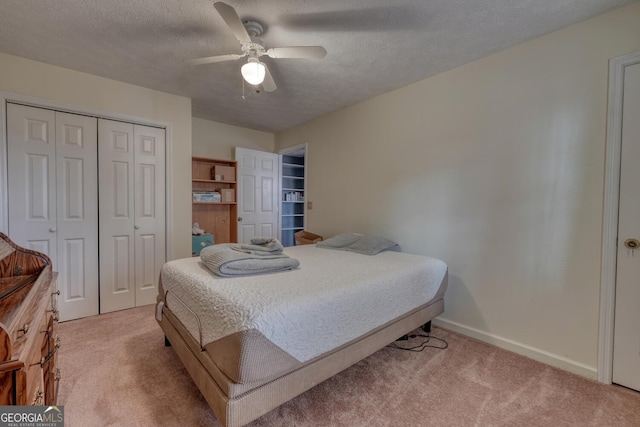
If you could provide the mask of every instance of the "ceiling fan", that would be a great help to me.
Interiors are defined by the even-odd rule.
[[[241,71],[243,78],[251,85],[262,85],[265,91],[270,92],[276,91],[277,87],[265,63],[261,62],[259,58],[265,55],[275,59],[281,58],[320,59],[325,57],[327,52],[322,46],[305,46],[272,48],[266,49],[264,44],[258,37],[264,33],[264,28],[262,24],[254,20],[242,21],[233,7],[223,2],[215,2],[214,6],[241,45],[242,54],[229,54],[213,56],[189,60],[186,62],[192,65],[197,65],[236,60],[247,56],[247,63],[242,66]]]

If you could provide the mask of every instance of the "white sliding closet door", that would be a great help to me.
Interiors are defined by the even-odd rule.
[[[58,273],[58,288],[61,293],[57,301],[61,320],[68,320],[98,314],[98,217],[97,172],[97,122],[95,118],[12,104],[7,105],[8,124],[9,220],[9,235],[17,244],[48,254],[52,260],[53,267]]]
[[[155,302],[160,268],[165,261],[164,153],[165,149],[164,130],[155,128],[108,120],[99,119],[100,252],[100,313],[114,311]]]

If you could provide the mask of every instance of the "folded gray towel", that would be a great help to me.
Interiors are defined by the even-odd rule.
[[[263,253],[258,255],[247,252],[237,251],[234,244],[220,244],[207,247],[202,250],[200,255],[202,263],[210,270],[217,275],[225,277],[230,277],[263,274],[279,272],[287,270],[292,270],[299,267],[299,261],[284,254],[267,254]]]
[[[283,250],[283,247],[279,240],[274,238],[269,238],[260,237],[251,239],[251,244],[244,244],[234,245],[231,247],[235,250],[256,255],[268,255],[281,254]]]

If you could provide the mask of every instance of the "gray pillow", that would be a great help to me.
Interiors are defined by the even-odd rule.
[[[398,246],[396,242],[390,240],[382,237],[370,235],[365,235],[353,233],[343,233],[323,241],[316,244],[316,246],[322,248],[342,250],[354,252],[367,255],[375,255],[381,252]]]

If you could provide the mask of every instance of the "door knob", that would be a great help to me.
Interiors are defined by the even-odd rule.
[[[54,227],[53,227],[48,230],[52,233],[55,233],[56,232],[56,228]]]
[[[238,217],[237,221],[238,219],[238,222],[240,222],[244,219],[242,217]]]
[[[638,239],[628,239],[624,241],[624,246],[628,248],[628,249],[632,249],[632,250],[640,248],[640,241],[636,240]]]
[[[136,230],[140,228],[138,225],[134,225],[134,229],[136,229]]]

